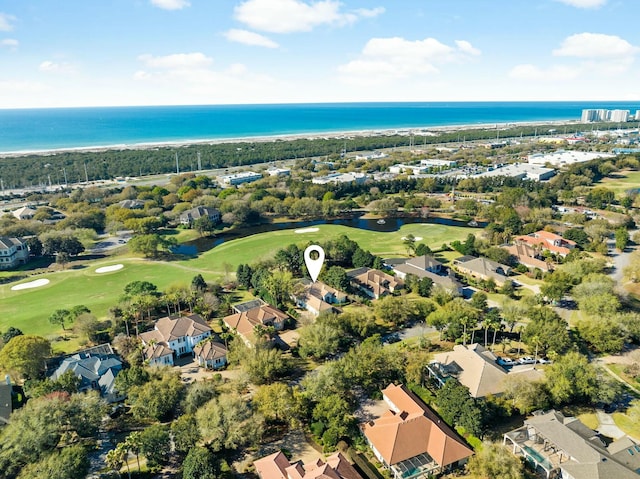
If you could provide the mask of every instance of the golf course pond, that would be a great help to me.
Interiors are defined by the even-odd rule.
[[[195,256],[231,240],[247,237],[256,234],[282,230],[297,229],[304,230],[313,228],[319,225],[338,225],[370,231],[381,232],[391,232],[398,231],[403,225],[412,224],[435,224],[451,226],[469,227],[468,222],[447,218],[431,217],[427,218],[417,217],[406,217],[386,218],[382,220],[357,217],[333,219],[319,219],[304,221],[292,221],[265,223],[249,227],[236,228],[216,235],[212,237],[200,238],[181,244],[173,250],[175,253],[190,256]],[[487,224],[483,222],[477,222],[473,227],[482,228]]]

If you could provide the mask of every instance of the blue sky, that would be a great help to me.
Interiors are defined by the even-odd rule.
[[[375,101],[598,100],[640,100],[640,30],[636,27],[640,14],[640,0],[105,0],[0,0],[0,108],[91,106]]]

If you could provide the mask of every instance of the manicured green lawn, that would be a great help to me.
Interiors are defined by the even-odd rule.
[[[637,440],[640,440],[640,423],[623,413],[616,412],[612,415],[616,425],[624,432],[628,435]]]
[[[302,246],[308,242],[323,241],[345,234],[363,247],[383,256],[407,254],[401,238],[411,233],[417,237],[423,237],[423,242],[433,248],[439,247],[442,243],[465,238],[473,229],[430,224],[415,224],[402,227],[400,231],[387,233],[373,232],[335,225],[319,225],[319,232],[296,234],[293,229],[259,234],[231,241],[204,253],[199,258],[163,262],[146,260],[125,256],[83,264],[81,269],[72,269],[33,276],[20,282],[29,282],[36,279],[49,279],[50,283],[46,286],[18,291],[10,290],[16,283],[0,285],[0,331],[5,331],[10,325],[19,328],[26,333],[46,336],[61,334],[61,330],[47,321],[53,310],[84,304],[99,318],[107,315],[109,308],[115,305],[126,284],[132,281],[145,280],[156,284],[160,290],[177,283],[189,284],[195,274],[201,274],[207,282],[222,279],[226,272],[233,277],[238,264],[254,262],[272,257],[278,249],[295,242]],[[120,264],[124,265],[123,269],[111,273],[95,274],[96,267]]]
[[[612,190],[618,195],[622,194],[627,190],[640,187],[640,171],[622,171],[617,173],[615,177],[611,178],[611,177],[604,178],[599,185],[603,186]]]

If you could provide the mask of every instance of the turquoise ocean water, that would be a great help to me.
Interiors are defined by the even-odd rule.
[[[538,121],[579,120],[582,108],[627,109],[633,114],[640,107],[640,103],[622,102],[417,102],[413,103],[352,103],[318,104],[194,106],[114,107],[0,110],[0,152],[32,151],[74,148],[225,139],[349,131],[413,128],[456,125],[493,124]]]

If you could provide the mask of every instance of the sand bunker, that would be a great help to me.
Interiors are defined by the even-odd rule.
[[[419,241],[423,240],[423,237],[416,236],[415,238],[414,236],[414,240],[416,241]],[[403,237],[401,238],[403,241],[407,239],[407,237]]]
[[[319,230],[319,228],[315,227],[309,227],[311,228],[306,228],[294,230],[296,231],[294,232],[299,234],[302,233],[309,233],[318,232]]]
[[[11,288],[12,291],[35,288],[48,284],[51,281],[48,279],[40,279],[25,283],[19,284],[12,287]]]
[[[111,272],[119,270],[123,268],[123,264],[118,264],[114,265],[108,266],[98,268],[94,271],[99,274],[104,273]]]

